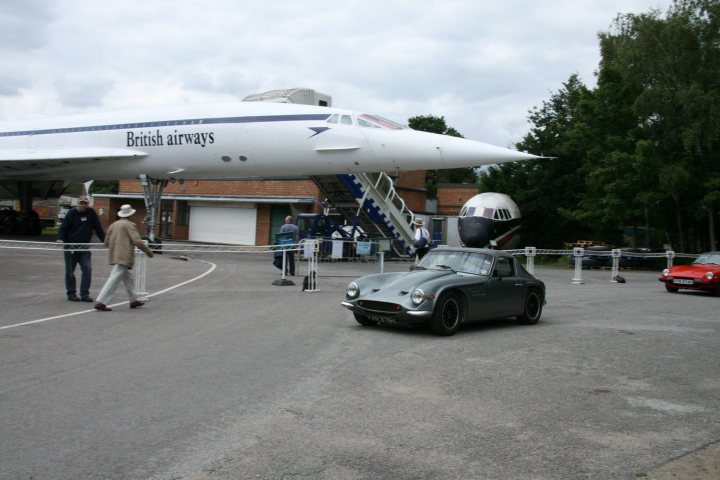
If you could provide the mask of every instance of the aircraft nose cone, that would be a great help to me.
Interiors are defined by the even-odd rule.
[[[459,165],[470,166],[474,166],[527,160],[540,158],[534,155],[467,139],[451,137],[445,137],[442,144],[437,147],[440,154],[440,161],[448,168],[455,168]]]
[[[478,248],[484,248],[489,245],[490,235],[490,229],[492,220],[480,217],[460,217],[458,221],[458,229],[461,242],[467,247]]]

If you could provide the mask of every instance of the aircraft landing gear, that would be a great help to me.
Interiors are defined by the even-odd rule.
[[[151,243],[156,243],[155,233],[157,225],[158,213],[164,188],[168,185],[168,179],[154,179],[142,173],[139,177],[141,182],[146,208],[146,215],[143,221],[145,225],[145,234]]]

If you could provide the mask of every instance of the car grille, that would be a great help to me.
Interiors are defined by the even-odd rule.
[[[365,309],[383,312],[397,312],[403,309],[398,305],[393,303],[373,301],[362,300],[358,302],[359,306]]]

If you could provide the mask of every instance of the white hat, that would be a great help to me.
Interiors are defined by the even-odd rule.
[[[423,224],[423,220],[418,218],[416,218],[413,223],[416,225],[422,226]]]
[[[131,216],[136,213],[136,209],[135,211],[129,204],[124,204],[126,205],[122,205],[121,209],[118,211],[117,215],[122,218],[130,217]]]

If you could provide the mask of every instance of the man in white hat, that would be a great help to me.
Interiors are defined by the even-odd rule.
[[[144,302],[139,301],[134,288],[134,280],[130,271],[134,264],[134,246],[145,252],[150,257],[154,256],[153,252],[143,241],[137,231],[135,224],[127,218],[137,212],[128,204],[124,204],[117,213],[118,219],[108,228],[105,239],[105,243],[109,249],[109,263],[114,266],[110,275],[97,298],[96,309],[102,311],[111,311],[107,304],[120,281],[124,283],[130,303],[130,308],[135,308],[143,306]]]
[[[422,219],[417,218],[414,220],[415,230],[414,241],[413,245],[417,256],[417,261],[421,260],[425,254],[429,251],[430,247],[430,241],[429,234],[428,230],[423,227],[423,223]]]

